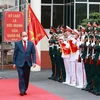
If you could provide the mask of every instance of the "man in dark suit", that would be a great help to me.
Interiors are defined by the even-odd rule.
[[[20,95],[22,96],[26,94],[26,91],[28,88],[29,81],[30,71],[31,66],[35,67],[36,65],[36,53],[35,48],[33,42],[29,41],[28,39],[28,35],[27,33],[23,31],[20,35],[21,36],[21,40],[17,42],[15,42],[15,46],[13,58],[13,65],[14,63],[13,68],[15,68],[16,66],[18,73],[19,83],[19,87]]]

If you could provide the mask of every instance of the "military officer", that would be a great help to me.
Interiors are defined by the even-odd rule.
[[[62,53],[61,45],[60,47],[60,69],[61,67],[60,72],[61,70],[60,76],[61,76],[59,80],[57,81],[60,82],[65,82],[66,76],[65,68],[63,58],[61,57]],[[65,28],[62,24],[60,28],[59,26],[59,34],[58,35],[59,39],[58,40],[59,42],[64,39],[64,35],[63,35],[65,32]],[[58,44],[60,45],[60,43]]]
[[[94,72],[94,85],[92,93],[94,93],[96,95],[100,95],[100,27],[97,27],[97,35],[95,36],[96,40],[94,48],[95,50],[94,65],[95,63],[94,67],[95,65]]]
[[[54,79],[55,78],[56,70],[55,72],[56,64],[56,63],[54,51],[54,46],[55,38],[54,40],[56,33],[55,34],[56,31],[54,27],[50,27],[50,32],[49,32],[51,36],[48,42],[49,42],[49,53],[51,61],[52,69],[52,75],[48,78],[50,79]]]
[[[76,40],[76,47],[77,45],[76,58],[75,56],[76,60],[76,63],[75,61],[76,67],[76,75],[77,79],[76,86],[78,88],[83,88],[84,86],[84,68],[83,64],[80,57],[80,61],[79,62],[79,57],[81,54],[81,50],[79,48],[80,44],[81,46],[80,33],[75,29],[74,28],[74,33],[76,37],[75,36]]]
[[[90,38],[93,38],[91,34],[91,30],[90,29],[91,29],[90,26],[86,25],[88,26],[87,29],[89,30],[85,30],[87,31],[87,35],[85,36],[85,40],[84,45],[80,46],[84,48],[83,51],[82,56],[85,68],[86,75],[87,83],[86,87],[81,90],[91,91],[93,89],[92,82],[92,78],[93,80],[92,75],[92,70],[91,72],[92,68],[91,70],[90,57],[91,53],[90,46],[92,42],[91,41],[92,39]],[[88,28],[88,27],[89,27],[89,28]]]

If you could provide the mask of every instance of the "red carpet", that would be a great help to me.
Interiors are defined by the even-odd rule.
[[[16,79],[0,79],[0,100],[66,100],[49,92],[35,86],[30,84],[29,87],[27,91],[27,95],[21,96],[19,95],[18,84],[18,80]]]

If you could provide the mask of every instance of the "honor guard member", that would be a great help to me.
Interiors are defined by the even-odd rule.
[[[83,44],[84,42],[84,40],[86,31],[84,27],[83,26],[79,26],[78,30],[80,34],[80,39]]]
[[[86,32],[85,28],[83,26],[79,26],[80,38],[81,44],[79,45],[83,47],[82,48],[78,47],[80,48],[80,52],[81,54],[79,56],[78,61],[80,62],[81,60],[82,64],[82,67],[84,72],[83,75],[83,80],[84,88],[86,86],[87,82],[86,78],[86,74],[84,66],[84,64],[83,60],[82,55],[85,55],[83,54],[84,48],[84,44],[85,40]]]
[[[68,42],[68,38],[69,40],[68,35],[69,34],[71,34],[72,30],[72,29],[67,30],[69,29],[66,30],[65,28],[65,32],[63,34],[64,36],[63,41],[60,42],[61,50],[62,48],[62,56],[64,63],[66,73],[66,77],[65,82],[62,83],[65,84],[70,84],[71,80],[70,69],[70,55],[71,51],[70,50],[70,46]]]
[[[93,64],[93,75],[94,73],[93,80],[94,78],[93,90],[91,92],[94,94],[99,95],[100,90],[98,89],[100,89],[99,86],[100,88],[99,81],[99,75],[100,71],[99,73],[100,69],[97,68],[99,68],[97,63],[99,60],[100,48],[99,43],[99,39],[98,41],[99,37],[99,36],[96,35],[95,38],[95,45],[93,46],[94,48],[94,54],[93,61],[95,61],[91,64]],[[93,54],[93,51],[92,52]],[[100,66],[100,65],[99,64],[99,66]]]
[[[68,40],[70,50],[71,52],[70,53],[69,62],[70,66],[69,64],[70,68],[69,69],[70,75],[70,79],[71,77],[70,84],[68,85],[75,86],[76,86],[76,73],[75,60],[75,54],[77,50],[76,41],[72,34],[73,31],[70,27],[66,26],[67,42]],[[68,63],[67,62],[67,64],[68,64]]]
[[[96,35],[97,33],[97,26],[98,26],[97,22],[93,22],[93,26],[92,24],[93,28],[93,34]]]
[[[78,88],[83,88],[84,86],[84,71],[83,64],[80,57],[81,53],[81,51],[79,47],[81,45],[80,34],[75,28],[74,31],[76,42],[77,49],[76,54],[76,58],[75,56],[76,59],[76,63],[75,61],[76,67],[76,75],[77,79],[76,86]],[[79,60],[80,58],[80,62]]]
[[[60,47],[60,72],[61,70],[60,76],[60,80],[59,78],[58,82],[65,82],[66,78],[66,74],[65,69],[63,58],[61,57],[62,53],[61,45]],[[60,31],[58,35],[59,39],[58,40],[59,42],[64,39],[64,35],[63,35],[65,32],[65,28],[62,24],[60,28],[59,26],[59,31]],[[60,43],[58,44],[60,45]]]
[[[49,33],[51,36],[48,42],[49,42],[49,53],[51,61],[52,69],[52,75],[47,79],[54,79],[55,78],[56,70],[55,72],[56,64],[55,58],[54,49],[55,38],[56,32],[55,34],[56,31],[54,27],[50,27],[50,32]]]
[[[89,39],[90,43],[89,48],[89,55],[88,59],[89,63],[88,61],[89,65],[88,75],[89,79],[88,84],[87,85],[91,88],[87,91],[91,92],[93,90],[94,84],[94,58],[93,60],[94,56],[94,48],[95,42],[95,38],[94,34],[90,34]]]
[[[81,90],[91,91],[92,87],[93,89],[92,82],[92,78],[91,67],[89,61],[90,61],[90,57],[91,49],[90,51],[91,40],[91,36],[87,35],[86,34],[85,41],[85,42],[83,46],[82,47],[84,48],[82,56],[84,63],[86,75],[87,83],[86,87]],[[89,33],[90,33],[90,32],[89,31]]]
[[[95,59],[94,57],[95,63],[95,67],[94,80],[95,78],[94,87],[92,93],[94,93],[96,95],[100,95],[100,28],[98,25],[97,29],[97,33],[99,33],[94,37],[96,37],[96,41],[95,45],[96,43],[95,48]]]
[[[88,65],[85,63],[85,59],[87,54],[87,50],[86,43],[88,40],[88,36],[86,35],[84,39],[84,44],[83,42],[80,46],[81,52],[81,57],[83,61],[85,70],[86,75],[86,79],[87,79],[87,71],[88,67],[87,69]],[[83,89],[82,87],[82,90],[87,90],[86,85]],[[87,81],[88,80],[86,80],[86,81]]]
[[[60,57],[61,59],[60,47],[58,39],[59,37],[57,33],[55,33],[54,36],[54,44],[53,51],[55,58],[56,66],[55,70],[56,68],[56,72],[54,80],[57,81],[59,81],[61,77],[61,61]]]
[[[70,59],[70,70],[71,80],[71,84],[69,85],[73,86],[76,86],[77,82],[76,81],[76,68],[75,63],[76,59],[75,58],[77,50],[76,41],[75,37],[74,36],[73,34],[72,36],[72,32],[74,31],[71,32],[67,34],[69,39],[68,38],[68,42],[70,46],[70,52],[71,50]],[[71,28],[67,26],[66,29],[67,30],[69,30]]]
[[[85,29],[87,33],[87,35],[89,35],[93,29],[92,24],[90,21],[87,23],[87,25]]]

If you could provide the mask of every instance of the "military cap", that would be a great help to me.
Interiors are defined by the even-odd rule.
[[[52,26],[51,25],[50,30],[53,30],[51,31],[56,32],[56,29]]]
[[[84,27],[80,25],[79,28],[80,31],[85,32],[85,28]]]
[[[61,24],[60,30],[63,30],[65,33],[65,27],[62,25]]]
[[[74,31],[68,26],[67,25],[65,31],[67,32],[68,31],[72,33]]]
[[[73,31],[74,34],[79,35],[80,35],[78,31],[75,29]]]

